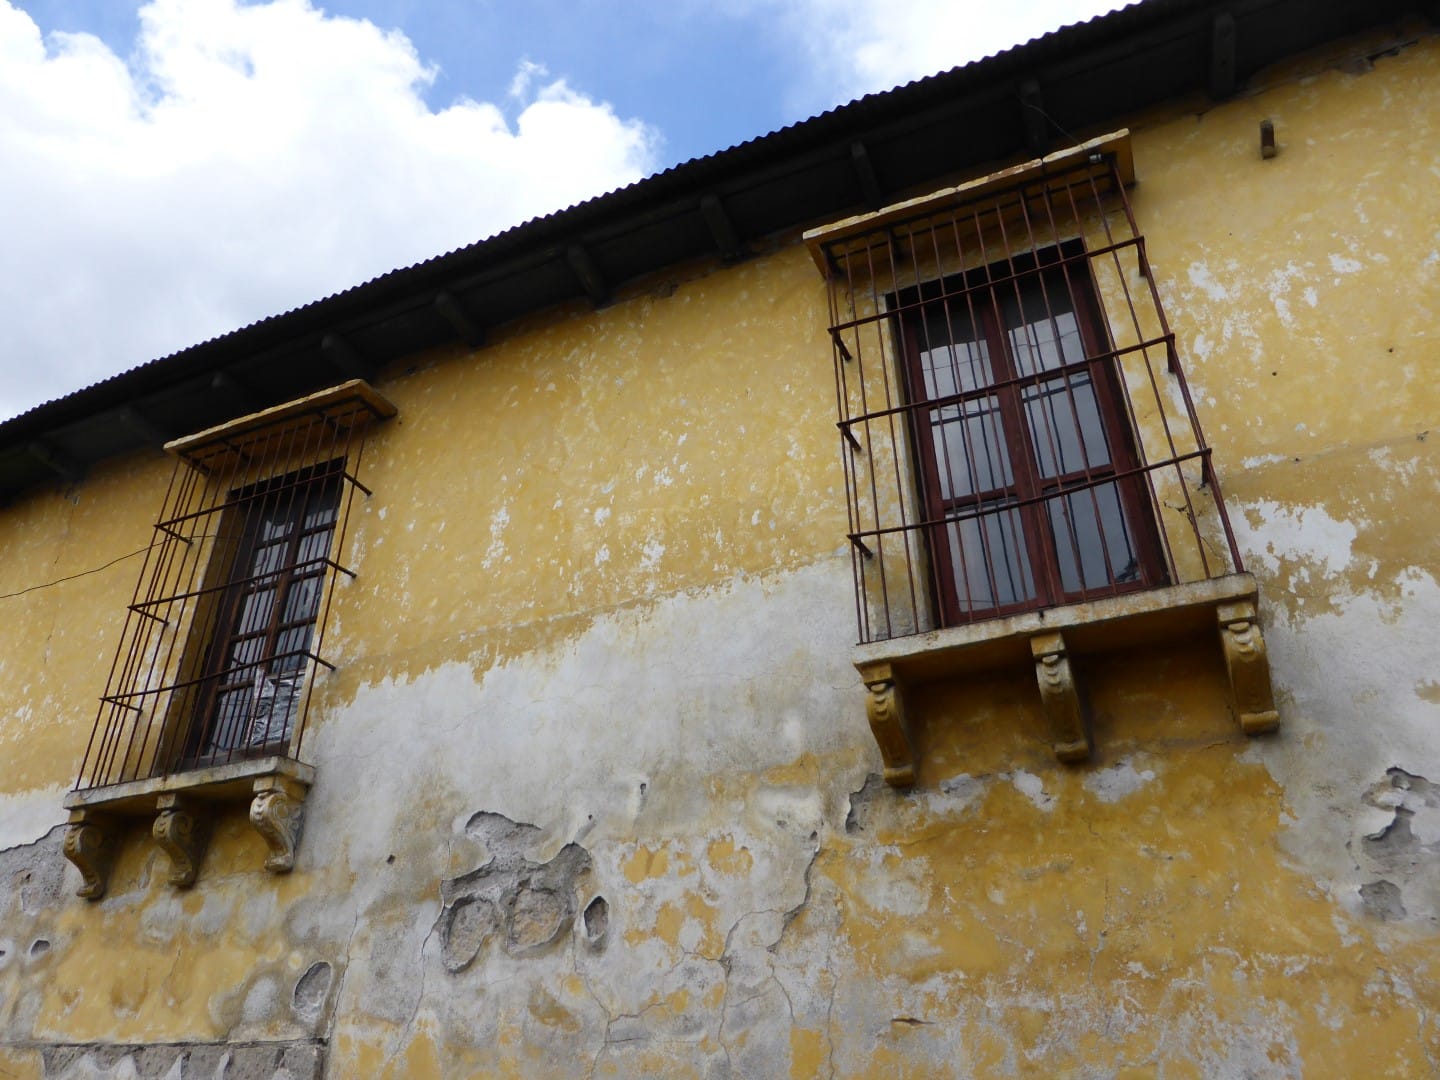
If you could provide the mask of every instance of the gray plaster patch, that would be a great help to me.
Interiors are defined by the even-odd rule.
[[[490,900],[477,896],[463,896],[442,915],[440,926],[442,946],[442,959],[447,971],[456,972],[465,970],[474,960],[485,943],[500,928],[501,918],[495,906]]]
[[[1401,890],[1393,883],[1383,879],[1360,886],[1359,892],[1364,910],[1373,917],[1386,921],[1397,921],[1405,918],[1407,913],[1402,899]]]
[[[1440,917],[1440,805],[1440,785],[1398,767],[1387,768],[1385,779],[1371,786],[1360,799],[1367,809],[1365,830],[1354,850],[1363,873],[1374,874],[1376,879],[1360,886],[1361,906],[1368,914],[1387,920],[1407,919],[1434,922]]]
[[[242,1006],[242,1019],[248,1023],[262,1023],[273,1016],[279,999],[280,989],[275,979],[271,976],[261,976],[254,981],[244,999]]]
[[[564,935],[577,916],[579,879],[590,871],[593,862],[588,851],[576,843],[567,844],[549,862],[535,863],[523,853],[542,837],[539,828],[486,811],[472,815],[464,829],[466,835],[481,842],[489,858],[480,868],[441,883],[442,910],[436,924],[440,936],[442,961],[447,971],[458,973],[469,967],[492,939],[502,940],[505,953],[518,957],[545,951]]]
[[[585,908],[583,914],[584,937],[592,947],[600,948],[604,943],[607,935],[609,918],[609,902],[602,896],[595,896]]]
[[[988,788],[987,778],[961,774],[944,780],[939,785],[940,797],[930,799],[931,809],[936,812],[952,812],[968,808],[982,798]]]
[[[869,773],[861,789],[851,793],[844,827],[847,834],[852,835],[866,831],[866,826],[872,816],[875,802],[886,792],[886,786],[882,776],[877,773]]]
[[[1139,770],[1129,761],[1122,761],[1111,766],[1096,770],[1086,775],[1083,781],[1084,787],[1099,800],[1106,803],[1114,803],[1138,791],[1155,779],[1155,772],[1150,769]]]
[[[1415,845],[1432,849],[1440,846],[1440,786],[1398,767],[1391,767],[1387,772],[1387,779],[1370,790],[1362,800],[1369,806],[1385,811],[1394,811],[1396,823],[1403,819]]]
[[[66,903],[65,874],[68,863],[64,858],[61,849],[65,826],[56,827],[35,842],[0,850],[0,882],[4,887],[4,896],[0,900],[0,912],[7,906],[26,916],[36,916],[62,907]]]
[[[1045,789],[1043,779],[1039,776],[1022,769],[1005,775],[1019,792],[1039,809],[1048,812],[1053,810],[1057,799]]]
[[[65,897],[64,882],[66,863],[63,857],[58,857],[58,850],[63,831],[62,825],[34,844],[12,850],[9,854],[19,865],[9,869],[8,877],[11,894],[17,898],[22,913],[33,916],[62,906]]]
[[[211,1043],[134,1045],[88,1044],[51,1045],[41,1049],[45,1080],[95,1080],[121,1078],[140,1080],[319,1080],[323,1076],[324,1046],[316,1040],[268,1043]]]
[[[292,993],[292,1007],[297,1016],[308,1023],[313,1023],[320,1015],[333,980],[333,970],[329,962],[319,961],[312,964],[298,980]]]
[[[512,953],[524,953],[539,949],[555,940],[574,913],[575,903],[573,895],[567,896],[550,889],[535,887],[529,882],[524,882],[512,893],[508,921],[507,946]]]

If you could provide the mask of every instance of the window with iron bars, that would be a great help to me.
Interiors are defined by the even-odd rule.
[[[869,642],[1225,575],[1243,569],[1205,442],[1125,188],[1127,165],[1109,145],[989,178],[810,234],[811,246],[827,275],[860,641]]]
[[[217,599],[215,629],[200,668],[181,763],[191,768],[237,755],[286,754],[295,729],[303,680],[309,665],[342,492],[343,461],[337,460],[231,492],[222,516],[215,555]]]
[[[1136,446],[1082,245],[1072,241],[909,290],[893,299],[899,316],[905,398],[917,406],[909,412],[923,516],[934,524],[925,535],[935,579],[936,599],[944,624],[1080,600],[1099,594],[1165,583],[1149,497],[1138,476]]]
[[[322,642],[337,577],[355,574],[341,562],[349,510],[357,493],[369,495],[358,474],[370,424],[394,414],[394,407],[362,382],[351,382],[167,445],[178,461],[136,587],[77,783],[77,791],[269,757],[299,759],[305,733],[310,675],[316,666],[329,668]]]

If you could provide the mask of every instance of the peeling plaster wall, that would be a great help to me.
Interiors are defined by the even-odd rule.
[[[1218,647],[1206,639],[1106,656],[1087,668],[1097,756],[1079,768],[1055,763],[1031,677],[1023,670],[930,687],[911,701],[923,753],[914,793],[886,788],[850,657],[853,603],[821,283],[801,246],[788,241],[734,268],[685,267],[598,312],[558,312],[509,328],[485,349],[414,356],[380,381],[400,410],[366,452],[373,497],[354,512],[350,559],[361,575],[340,589],[329,636],[339,667],[316,680],[307,756],[318,768],[295,872],[273,877],[241,807],[221,814],[196,886],[177,893],[142,821],[127,833],[104,901],[78,901],[57,828],[109,658],[169,465],[146,455],[107,464],[74,489],[36,492],[0,512],[0,595],[114,565],[0,602],[0,1076],[565,1076],[1426,1075],[1440,1069],[1440,684],[1430,630],[1440,615],[1436,529],[1440,249],[1440,43],[1425,37],[1361,41],[1256,81],[1261,90],[1222,106],[1136,117],[1134,204],[1211,442],[1243,553],[1259,580],[1283,729],[1253,742],[1236,733]],[[1259,159],[1257,122],[1275,120],[1280,156]]]

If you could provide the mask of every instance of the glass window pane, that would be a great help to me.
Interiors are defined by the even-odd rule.
[[[984,493],[1011,486],[1013,474],[996,397],[987,397],[937,409],[930,413],[931,434],[942,497],[947,501],[966,496]]]
[[[336,521],[338,505],[338,488],[332,484],[327,486],[318,499],[312,499],[304,512],[303,528],[312,529],[325,525],[331,525]]]
[[[277,677],[262,678],[257,686],[244,744],[249,748],[257,749],[287,744],[298,710],[301,682],[300,676],[286,675]]]
[[[305,653],[309,646],[313,628],[309,623],[280,632],[278,637],[271,672],[288,672],[302,670],[309,660]]]
[[[233,642],[231,647],[229,667],[234,668],[253,664],[259,662],[263,658],[266,634],[261,633],[238,639]],[[233,675],[229,678],[233,680],[241,676]]]
[[[1117,483],[1111,482],[1089,490],[1073,492],[1047,500],[1045,504],[1058,556],[1062,587],[1068,593],[1139,580],[1138,554],[1124,516]]]
[[[247,594],[243,597],[236,632],[240,634],[248,634],[265,629],[269,624],[274,602],[274,589],[262,588]]]
[[[232,752],[272,752],[287,741],[295,718],[325,580],[322,565],[333,541],[341,488],[334,475],[306,480],[294,474],[264,493],[239,496],[224,520],[245,544],[229,563],[233,592],[225,606],[231,621],[215,627],[214,646],[207,660],[209,678],[222,676],[208,721],[209,730],[198,735],[199,753]],[[277,594],[285,587],[283,604]],[[296,569],[308,565],[313,572]]]
[[[292,500],[289,492],[285,492],[275,501],[267,500],[263,508],[259,532],[260,543],[271,543],[284,540],[289,534],[293,527],[290,510]]]
[[[1036,593],[1019,512],[1013,505],[993,504],[983,515],[967,520],[955,522],[947,527],[951,562],[960,611],[976,612],[1034,600]]]
[[[257,546],[249,562],[249,572],[244,576],[255,576],[274,573],[283,566],[288,544],[282,540]]]
[[[1081,372],[1067,378],[1051,379],[1022,389],[1022,398],[1033,452],[1042,477],[1048,478],[1109,465],[1111,459],[1094,386],[1089,372]]]
[[[987,342],[976,333],[967,313],[955,312],[947,319],[937,307],[927,313],[920,331],[921,366],[926,398],[932,399],[972,390],[993,384],[994,380]]]
[[[1008,342],[1018,373],[1022,375],[1032,374],[1085,359],[1085,349],[1064,275],[1051,273],[1043,277],[1030,277],[1017,286],[1005,289],[1001,302]]]
[[[328,554],[332,536],[332,530],[327,528],[311,533],[302,537],[299,544],[296,561],[297,567],[324,559]]]
[[[218,695],[214,719],[205,748],[207,752],[228,751],[240,745],[248,722],[252,692],[249,686],[241,689],[226,691]]]
[[[287,623],[303,620],[313,622],[318,613],[324,577],[318,574],[295,579],[291,582],[285,601],[281,621]]]

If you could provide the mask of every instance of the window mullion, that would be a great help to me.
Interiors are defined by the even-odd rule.
[[[998,293],[991,293],[992,301],[986,311],[987,332],[996,361],[997,380],[1003,384],[996,389],[996,396],[1003,416],[1007,450],[1010,454],[1014,494],[1019,504],[1017,508],[1032,583],[1040,603],[1052,603],[1060,593],[1053,543],[1044,524],[1044,506],[1037,500],[1041,493],[1041,479],[1022,402],[1022,382],[1018,364],[1009,344]]]

